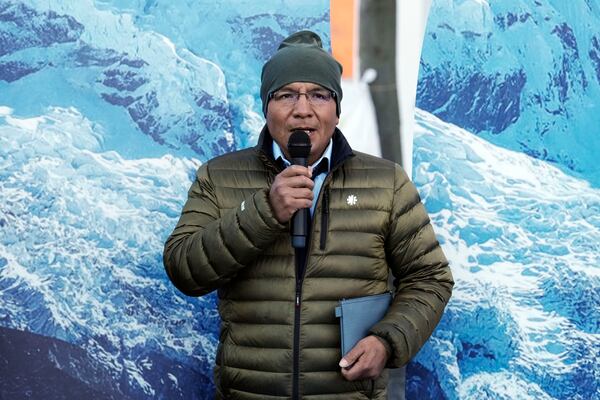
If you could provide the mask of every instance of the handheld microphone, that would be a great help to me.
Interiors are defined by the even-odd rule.
[[[291,158],[290,162],[294,165],[308,166],[308,159],[311,148],[310,136],[304,130],[294,130],[290,136],[288,142],[288,152]],[[308,231],[308,220],[309,216],[307,207],[296,211],[292,219],[291,232],[291,240],[293,248],[306,248],[306,239]]]

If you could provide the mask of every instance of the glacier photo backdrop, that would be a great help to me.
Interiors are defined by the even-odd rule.
[[[206,399],[213,398],[212,371],[219,324],[214,295],[196,299],[180,295],[167,280],[162,267],[162,244],[178,218],[196,167],[213,156],[254,144],[263,122],[258,95],[260,66],[284,36],[301,28],[315,29],[329,43],[329,1],[161,1],[152,0],[0,1],[0,355],[0,398]],[[407,368],[407,399],[598,399],[600,376],[600,211],[600,174],[594,158],[599,151],[600,14],[598,1],[434,0],[431,8],[419,79],[414,150],[414,178],[451,263],[457,284],[447,311],[434,335]]]
[[[175,224],[197,167],[211,157],[254,144],[263,122],[259,99],[260,67],[284,37],[304,27],[316,31],[329,43],[329,4],[328,0],[290,1],[139,1],[135,0],[15,1],[0,0],[0,259],[0,398],[213,399],[212,373],[219,325],[215,294],[198,299],[182,296],[167,279],[162,263],[162,245]]]
[[[600,94],[600,5],[599,1],[523,0],[433,0],[421,57],[418,88],[413,178],[432,217],[439,238],[451,263],[456,283],[453,296],[434,335],[407,368],[407,397],[413,399],[582,399],[600,399],[600,267]]]

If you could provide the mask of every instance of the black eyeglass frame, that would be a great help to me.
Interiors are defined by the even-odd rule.
[[[337,94],[335,91],[327,89],[323,89],[328,92],[329,92],[332,97],[332,99],[336,101],[337,103]],[[276,92],[277,92],[283,89],[278,89],[273,91],[269,92],[268,97],[267,95],[269,101],[273,99]],[[299,95],[303,94],[306,95],[310,92],[304,92],[304,93],[291,90],[288,91],[291,92],[296,93]],[[314,89],[317,90],[321,90],[319,89]]]

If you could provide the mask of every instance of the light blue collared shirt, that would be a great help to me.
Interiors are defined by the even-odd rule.
[[[327,165],[327,171],[323,171],[313,178],[314,182],[313,192],[314,196],[314,200],[311,207],[310,211],[312,216],[323,184],[326,177],[331,167],[332,139],[330,139],[329,143],[323,154],[311,167],[316,167],[322,161],[320,160],[326,159]],[[285,158],[285,157],[279,145],[273,140],[273,156],[275,160],[281,158],[283,161],[286,167],[292,164]]]

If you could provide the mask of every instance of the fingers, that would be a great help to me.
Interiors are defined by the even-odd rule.
[[[310,179],[311,173],[309,168],[295,165],[288,167],[276,176],[269,193],[269,200],[276,218],[280,223],[284,223],[288,222],[297,210],[303,208],[308,208],[312,206],[313,196],[312,188],[314,187],[314,182]]]
[[[298,165],[291,165],[286,168],[279,174],[277,176],[285,177],[300,176],[305,176],[310,179],[312,176],[312,167],[305,167]]]
[[[338,365],[343,368],[350,368],[360,357],[365,351],[364,346],[361,345],[360,341],[356,346],[341,359]]]
[[[360,379],[364,373],[366,360],[365,349],[361,346],[359,342],[355,347],[340,360],[339,365],[341,368],[341,373],[347,380],[351,380]],[[363,359],[362,355],[365,355],[364,359]]]
[[[342,358],[339,364],[341,368],[341,373],[347,380],[368,379],[376,379],[381,373],[386,364],[388,355],[384,345],[375,336],[368,336],[357,343],[355,347]]]

